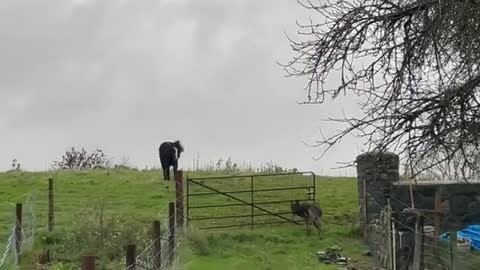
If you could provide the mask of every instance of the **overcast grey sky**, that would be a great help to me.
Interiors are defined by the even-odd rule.
[[[287,78],[275,61],[287,61],[292,54],[283,32],[294,33],[296,20],[306,20],[310,14],[293,0],[260,1],[256,0],[143,0],[139,1],[115,0],[3,0],[0,4],[0,127],[2,133],[0,144],[0,170],[7,170],[13,158],[17,158],[25,170],[45,170],[70,147],[102,148],[110,156],[117,160],[127,156],[131,164],[140,167],[159,165],[158,146],[162,141],[181,139],[186,149],[180,167],[191,168],[193,155],[200,154],[200,164],[230,156],[235,161],[256,163],[271,160],[283,166],[335,175],[339,172],[329,170],[336,162],[354,159],[362,145],[352,139],[343,142],[320,161],[312,160],[319,152],[304,145],[301,141],[311,141],[317,137],[319,128],[327,134],[337,128],[319,119],[356,111],[354,103],[346,99],[315,106],[296,104],[305,98],[304,80]]]

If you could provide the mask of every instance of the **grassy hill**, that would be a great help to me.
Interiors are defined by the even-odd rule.
[[[123,267],[124,246],[132,241],[141,247],[148,239],[151,222],[156,219],[166,221],[168,202],[174,200],[174,182],[163,181],[159,171],[142,171],[127,169],[117,170],[97,170],[85,172],[45,172],[39,173],[17,172],[0,173],[0,252],[2,252],[10,229],[14,223],[14,204],[18,202],[24,203],[24,220],[27,240],[34,239],[33,245],[22,258],[22,269],[27,269],[37,261],[45,246],[49,245],[53,250],[52,255],[58,263],[49,269],[77,269],[80,256],[90,251],[100,256],[99,269],[118,269]],[[362,257],[361,252],[365,247],[359,237],[355,222],[358,210],[356,179],[320,177],[317,180],[317,197],[324,211],[324,226],[320,235],[306,235],[304,226],[286,225],[277,226],[266,226],[250,229],[227,229],[212,231],[193,231],[184,241],[180,258],[180,265],[185,269],[335,269],[339,267],[322,265],[313,254],[332,245],[338,245],[342,247],[346,256],[350,257],[362,269],[370,264],[370,258]],[[46,232],[47,220],[47,193],[49,177],[53,177],[55,182],[55,232],[52,236]],[[203,172],[187,172],[191,176],[204,176]]]

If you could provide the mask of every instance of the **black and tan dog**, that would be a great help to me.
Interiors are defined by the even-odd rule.
[[[313,224],[317,229],[319,233],[320,231],[322,215],[322,210],[319,205],[318,203],[299,203],[299,200],[295,200],[295,202],[291,202],[291,211],[294,216],[298,216],[304,219],[306,224],[307,232],[310,232],[310,225],[312,225]]]

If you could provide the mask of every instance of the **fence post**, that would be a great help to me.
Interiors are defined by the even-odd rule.
[[[160,269],[161,265],[161,236],[160,225],[160,221],[153,221],[152,232],[152,237],[154,242],[153,249],[154,263],[154,268],[155,270]]]
[[[251,199],[251,229],[253,229],[254,225],[254,178],[255,177],[251,176],[250,181],[251,187],[250,185]]]
[[[17,259],[16,264],[19,264],[21,259],[21,253],[22,233],[22,204],[17,202],[16,207],[16,216],[15,235],[15,246],[17,255]]]
[[[450,269],[452,270],[456,268],[457,242],[457,232],[455,231],[451,231],[450,233],[449,231],[450,239],[450,243],[449,241],[450,247]]]
[[[54,229],[54,187],[53,180],[54,179],[50,178],[48,180],[48,192],[49,190],[48,199],[48,228],[49,232],[52,232]]]
[[[83,256],[82,270],[95,270],[96,268],[96,256],[89,255],[87,256]]]
[[[48,230],[51,234],[54,230],[54,186],[53,179],[49,177],[48,182]],[[50,247],[48,247],[46,253],[46,258],[47,262],[51,262],[50,253]]]
[[[438,241],[440,232],[442,216],[442,204],[441,199],[442,189],[437,187],[435,191],[434,202],[434,236],[433,251],[433,255],[436,261],[441,265],[443,264],[442,256],[439,245]]]
[[[414,255],[412,267],[412,270],[419,270],[423,269],[423,220],[423,216],[422,214],[418,214],[417,216],[415,228],[414,250]]]
[[[190,221],[189,220],[189,210],[190,206],[189,202],[190,200],[189,196],[190,190],[189,181],[189,177],[187,174],[186,185],[186,217],[185,219],[188,227]]]
[[[393,259],[394,255],[393,253],[392,236],[392,223],[391,216],[390,199],[387,199],[386,215],[387,215],[386,219],[387,229],[386,227],[387,235],[386,233],[387,239],[386,238],[387,246],[387,264],[386,269],[391,270],[393,270]]]
[[[168,239],[169,243],[169,247],[168,260],[170,264],[172,264],[174,259],[175,241],[175,206],[173,202],[169,202],[169,235]]]
[[[434,217],[434,237],[435,245],[437,245],[439,237],[440,232],[441,220],[442,216],[440,212],[442,209],[441,196],[441,192],[442,191],[437,188],[435,192],[434,203],[434,208],[435,212]]]
[[[136,245],[132,244],[128,245],[127,244],[126,253],[126,269],[129,270],[135,270],[136,266]]]
[[[362,226],[363,228],[363,236],[366,241],[368,238],[368,224],[366,224],[368,215],[368,205],[367,200],[368,196],[367,189],[367,182],[368,181],[364,180],[360,183],[362,183],[362,206],[363,212],[362,210],[363,218],[363,222],[364,222]]]
[[[176,212],[177,226],[178,228],[182,228],[184,223],[183,198],[183,171],[181,170],[177,170],[174,175],[176,187],[176,205],[177,207]]]

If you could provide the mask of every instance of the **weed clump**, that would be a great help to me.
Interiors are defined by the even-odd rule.
[[[201,256],[206,256],[210,254],[209,242],[207,236],[199,230],[192,227],[189,227],[187,230],[186,238],[193,252]]]

